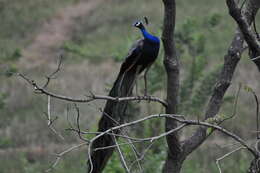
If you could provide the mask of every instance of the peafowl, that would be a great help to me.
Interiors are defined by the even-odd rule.
[[[144,71],[145,71],[144,77],[145,83],[145,96],[147,93],[147,83],[146,74],[150,67],[157,58],[160,46],[160,41],[158,37],[152,35],[147,31],[145,27],[141,21],[137,21],[132,25],[139,28],[142,33],[143,38],[137,41],[131,48],[127,56],[122,64],[117,78],[108,96],[117,97],[126,97],[132,94],[133,88],[138,75]],[[91,161],[92,162],[88,161],[88,172],[96,173],[100,173],[104,168],[108,160],[112,154],[114,149],[110,148],[101,150],[95,150],[93,149],[114,145],[115,143],[113,136],[106,134],[99,138],[95,141],[92,146]],[[98,132],[102,132],[124,122],[125,117],[125,113],[127,106],[127,101],[119,102],[109,100],[106,104],[103,113],[98,125]],[[120,133],[119,131],[113,131],[114,135]]]

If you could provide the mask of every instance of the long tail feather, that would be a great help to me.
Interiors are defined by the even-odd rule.
[[[126,109],[128,103],[127,101],[119,102],[112,101],[108,100],[106,104],[102,117],[99,122],[98,132],[102,132],[124,122]],[[113,152],[114,148],[105,149],[99,150],[94,151],[94,149],[113,145],[115,144],[114,139],[111,135],[106,134],[95,141],[92,146],[91,160],[92,162],[92,173],[101,173]],[[132,68],[131,70],[124,73],[119,73],[119,74],[111,90],[110,91],[109,96],[116,97],[125,97],[131,95],[133,89],[136,76],[137,68]],[[88,173],[91,171],[89,160],[88,163]],[[113,133],[117,134],[121,132],[115,130]]]

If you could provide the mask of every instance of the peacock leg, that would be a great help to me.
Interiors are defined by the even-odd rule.
[[[136,88],[136,94],[138,97],[138,75],[141,68],[141,67],[142,66],[138,65],[136,70],[135,77],[135,83],[134,81]]]
[[[141,67],[139,64],[136,68],[136,70],[134,76],[134,80],[132,86],[130,88],[134,87],[134,85],[137,85],[137,80],[139,72],[141,68]],[[129,96],[131,92],[131,89],[130,89],[128,94],[126,95]],[[137,95],[139,94],[137,93],[136,93]],[[137,89],[136,90],[137,92]]]
[[[138,96],[138,79],[136,79],[135,84],[136,96]]]
[[[144,76],[144,81],[145,85],[144,92],[144,96],[147,96],[147,74],[151,66],[152,65],[148,65],[145,71]]]

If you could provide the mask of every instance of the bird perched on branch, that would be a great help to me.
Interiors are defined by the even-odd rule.
[[[153,62],[154,62],[158,55],[160,46],[160,41],[158,37],[154,36],[148,32],[141,21],[138,21],[132,25],[138,28],[139,28],[142,33],[143,37],[143,38],[139,40],[134,44],[133,45],[123,63],[120,70],[119,76],[123,76],[124,78],[124,74],[126,74],[131,71],[135,72],[135,78],[136,78],[138,74],[139,74],[145,70],[144,78],[145,82],[145,95],[147,95],[147,78],[146,78],[148,70],[149,70]]]
[[[141,72],[145,71],[144,77],[145,83],[145,95],[147,95],[147,81],[146,76],[148,71],[150,67],[156,59],[158,55],[160,46],[160,39],[153,35],[148,32],[142,22],[143,21],[138,21],[133,24],[133,26],[139,28],[143,36],[143,38],[137,41],[131,48],[127,56],[121,66],[119,73],[115,82],[108,96],[117,97],[126,97],[132,94],[132,91],[137,77]],[[91,157],[88,162],[89,168],[88,172],[96,173],[100,173],[104,168],[108,160],[112,154],[114,149],[113,147],[104,149],[97,150],[97,148],[101,148],[114,145],[116,138],[107,133],[93,142],[92,149]],[[111,128],[124,122],[126,118],[125,113],[127,106],[127,101],[119,102],[108,100],[103,112],[101,120],[99,122],[99,127],[98,132],[103,132]],[[113,131],[114,135],[120,133],[120,131]],[[146,17],[146,24],[149,23]]]

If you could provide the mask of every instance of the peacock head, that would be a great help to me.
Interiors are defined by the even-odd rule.
[[[134,23],[133,26],[139,28],[139,29],[143,29],[144,27],[143,23],[140,21],[138,21]]]

